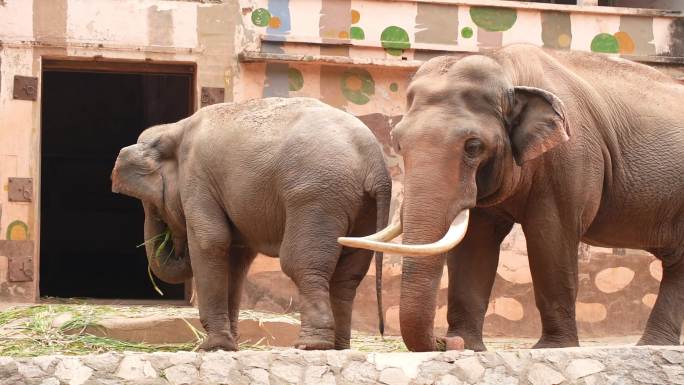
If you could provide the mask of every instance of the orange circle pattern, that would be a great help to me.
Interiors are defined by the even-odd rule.
[[[281,25],[281,21],[279,17],[271,17],[269,21],[269,27],[275,29],[279,28]]]
[[[360,19],[360,13],[356,10],[351,10],[351,23],[354,24],[358,23]]]
[[[615,33],[614,36],[618,42],[620,54],[632,54],[635,50],[635,44],[633,40],[629,34],[625,32],[620,31]]]

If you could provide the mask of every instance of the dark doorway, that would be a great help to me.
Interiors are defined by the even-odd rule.
[[[42,134],[40,264],[40,296],[112,299],[184,299],[184,285],[167,285],[155,278],[164,296],[156,293],[148,276],[147,262],[143,248],[135,247],[143,242],[143,209],[138,200],[111,192],[110,174],[120,148],[136,143],[138,135],[146,128],[156,124],[178,121],[192,113],[193,73],[159,73],[103,70],[78,70],[78,62],[54,68],[47,65],[42,78]]]

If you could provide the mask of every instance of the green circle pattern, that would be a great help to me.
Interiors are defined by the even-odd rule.
[[[463,38],[467,38],[467,39],[472,37],[474,33],[473,29],[470,27],[463,27],[461,31],[461,35]]]
[[[606,53],[619,53],[619,43],[617,39],[613,35],[606,33],[600,33],[594,37],[591,43],[591,51],[595,52]]]
[[[360,40],[364,40],[365,38],[365,34],[363,29],[359,27],[353,25],[350,29],[350,37],[351,39]]]
[[[295,68],[288,68],[288,83],[289,91],[298,91],[303,88],[304,80],[301,71]]]
[[[364,105],[370,101],[370,96],[374,95],[375,88],[375,84],[373,79],[369,72],[361,68],[351,68],[343,73],[341,79],[341,90],[346,99],[355,104]],[[349,82],[352,78],[355,81],[360,81],[361,86],[357,89],[353,89],[349,86]]]
[[[394,56],[400,56],[404,49],[410,48],[409,36],[406,30],[400,27],[396,26],[389,26],[382,31],[381,36],[381,44],[383,48],[385,48],[386,52]]]
[[[398,91],[398,87],[397,83],[393,83],[395,82],[391,83],[389,87],[390,91],[394,92]]]
[[[501,32],[510,29],[515,23],[517,19],[517,10],[512,8],[488,7],[471,7],[469,12],[472,20],[479,27],[491,32]]]
[[[268,26],[271,16],[270,12],[264,8],[258,8],[252,12],[251,17],[252,23],[257,26],[262,27]]]

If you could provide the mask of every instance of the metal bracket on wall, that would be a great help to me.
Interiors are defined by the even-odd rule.
[[[31,202],[33,194],[32,185],[32,178],[14,178],[10,177],[8,185],[8,198],[9,202]]]
[[[201,87],[201,107],[209,106],[210,105],[224,102],[225,98],[225,89],[221,87]]]
[[[13,98],[19,100],[25,100],[34,101],[37,99],[38,89],[38,77],[30,77],[15,75],[14,79]]]
[[[4,240],[0,240],[0,254],[8,257],[8,278],[10,282],[22,282],[33,281],[34,269],[32,256],[34,251],[34,242],[29,240],[24,241]]]
[[[18,257],[9,257],[9,282],[20,282],[33,281],[33,261],[31,256],[22,256]]]

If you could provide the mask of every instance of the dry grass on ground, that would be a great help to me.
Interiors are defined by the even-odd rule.
[[[156,315],[172,316],[184,319],[197,318],[197,309],[191,307],[151,306],[86,305],[73,300],[66,303],[43,304],[12,307],[0,312],[0,356],[34,356],[55,354],[78,355],[98,353],[113,351],[156,352],[195,351],[204,336],[203,332],[194,328],[190,323],[186,321],[188,327],[195,333],[196,341],[180,344],[152,344],[129,342],[88,334],[85,328],[97,326],[99,321],[106,318],[119,317],[135,318]],[[400,337],[373,335],[354,333],[352,337],[352,349],[367,352],[403,352],[407,351]],[[534,344],[535,339],[525,338],[508,339],[500,338],[488,338],[485,342],[490,350],[529,348]],[[293,322],[299,322],[296,314],[274,314],[245,310],[240,315],[240,319],[250,319],[265,322],[286,317],[291,318]],[[637,336],[582,340],[582,346],[603,345],[617,345],[635,343]],[[240,344],[240,350],[257,350],[280,349],[258,343],[254,344]]]
[[[97,325],[97,321],[106,315],[119,314],[123,309],[109,306],[75,305],[50,304],[11,308],[0,313],[0,356],[34,356],[54,354],[78,355],[111,351],[131,351],[142,352],[192,350],[196,348],[197,343],[166,345],[153,345],[120,341],[109,338],[94,336],[83,332],[88,326]],[[64,315],[68,315],[68,320],[62,323],[60,317],[65,319]]]
[[[0,312],[0,356],[34,356],[56,354],[79,355],[113,351],[156,352],[195,351],[205,334],[201,331],[196,329],[189,323],[186,324],[194,331],[197,338],[194,342],[182,344],[151,344],[120,341],[115,339],[91,335],[85,332],[87,327],[97,327],[99,320],[112,317],[144,317],[160,314],[182,318],[197,317],[197,310],[189,307],[88,305],[78,304],[42,304],[38,305],[13,307]],[[382,337],[359,334],[354,336],[351,348],[362,351],[380,351],[384,352],[407,351],[400,338],[395,337],[381,338]],[[291,317],[296,320],[296,315],[271,314],[246,310],[241,312],[241,319],[256,319],[266,322],[271,318]],[[240,344],[240,350],[266,350],[274,347],[258,344]]]

